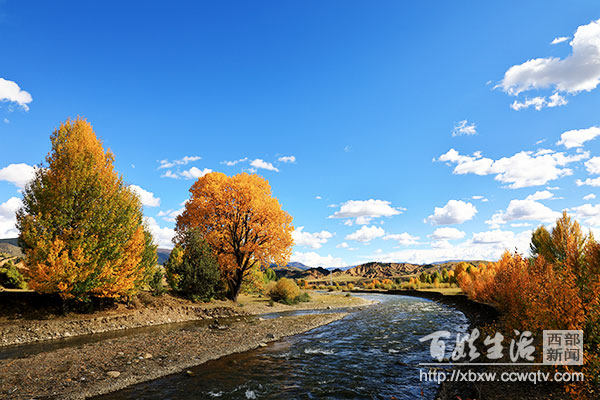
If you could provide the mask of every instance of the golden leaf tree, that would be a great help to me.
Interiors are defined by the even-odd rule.
[[[190,189],[191,197],[186,203],[183,213],[177,218],[176,235],[178,241],[188,229],[197,228],[215,252],[218,258],[221,275],[227,286],[227,297],[236,301],[243,282],[255,267],[272,263],[281,265],[286,264],[289,259],[293,242],[291,234],[293,230],[292,217],[282,209],[278,200],[272,196],[270,184],[265,179],[257,175],[244,173],[229,177],[221,173],[209,173],[196,181]]]
[[[133,293],[145,283],[149,272],[156,264],[155,246],[151,236],[144,227],[141,202],[135,193],[124,184],[122,179],[113,168],[114,154],[105,150],[88,122],[80,118],[66,121],[51,136],[52,149],[46,158],[47,166],[38,168],[34,178],[24,190],[23,207],[17,212],[17,225],[20,231],[20,240],[25,250],[25,263],[28,268],[29,285],[33,290],[43,293],[59,293],[63,298],[85,300],[92,296],[114,298]]]

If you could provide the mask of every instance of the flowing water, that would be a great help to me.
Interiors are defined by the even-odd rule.
[[[222,358],[191,369],[194,377],[181,373],[141,384],[97,398],[105,399],[334,399],[434,399],[437,387],[434,383],[420,382],[418,362],[431,362],[429,342],[419,343],[419,338],[442,329],[452,332],[466,332],[468,322],[463,314],[453,309],[428,300],[403,296],[381,295],[364,295],[381,303],[351,314],[343,319],[300,335],[287,338],[263,348]]]

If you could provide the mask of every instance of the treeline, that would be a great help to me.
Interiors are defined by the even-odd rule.
[[[531,257],[526,257],[517,253],[506,252],[499,261],[460,272],[457,276],[460,287],[473,299],[494,305],[501,313],[503,326],[508,329],[527,330],[540,333],[544,330],[584,330],[584,361],[585,385],[566,387],[576,398],[593,397],[598,391],[600,384],[600,245],[591,233],[586,235],[582,231],[580,225],[564,213],[550,232],[543,225],[534,231],[531,240]]]
[[[25,278],[29,287],[40,293],[57,293],[64,299],[86,302],[93,298],[126,298],[149,287],[157,296],[165,292],[165,279],[171,290],[194,300],[208,300],[214,297],[224,297],[236,300],[243,286],[260,280],[270,282],[274,274],[264,277],[260,267],[272,264],[286,264],[291,253],[293,228],[291,216],[282,210],[267,181],[257,175],[241,174],[230,177],[220,173],[210,173],[198,179],[192,186],[183,212],[177,219],[175,245],[164,271],[157,264],[156,245],[144,221],[140,199],[113,168],[114,155],[105,149],[86,120],[79,118],[61,124],[51,135],[51,150],[46,158],[46,164],[36,169],[35,177],[23,190],[23,206],[17,213],[19,241],[24,251]],[[274,294],[281,301],[296,301],[297,294],[291,297]],[[295,293],[294,287],[284,282],[285,292]],[[274,287],[261,289],[269,294]]]

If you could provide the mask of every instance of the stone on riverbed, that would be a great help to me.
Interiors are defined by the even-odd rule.
[[[114,378],[118,378],[120,376],[120,372],[118,371],[109,371],[106,373],[108,377]]]

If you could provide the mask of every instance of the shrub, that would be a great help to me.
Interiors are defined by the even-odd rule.
[[[294,281],[290,279],[285,278],[281,278],[274,287],[270,290],[269,294],[272,300],[278,302],[286,304],[292,304],[295,298],[300,295],[300,290]]]
[[[22,289],[27,289],[27,285],[22,275],[16,267],[11,260],[3,264],[0,268],[0,286],[5,288]]]
[[[158,267],[157,267],[150,278],[149,285],[153,295],[156,296],[160,296],[162,295],[167,291],[163,283],[164,275],[163,271]]]
[[[167,274],[172,289],[182,295],[195,301],[207,301],[214,297],[217,292],[220,281],[219,265],[215,256],[212,250],[208,244],[202,237],[199,231],[195,229],[191,229],[182,233],[178,251],[174,250],[166,264]]]
[[[352,290],[354,289],[354,285],[352,283],[348,283],[347,286],[348,290]]]
[[[308,302],[311,300],[310,295],[306,292],[304,292],[300,294],[293,299],[293,303]]]

